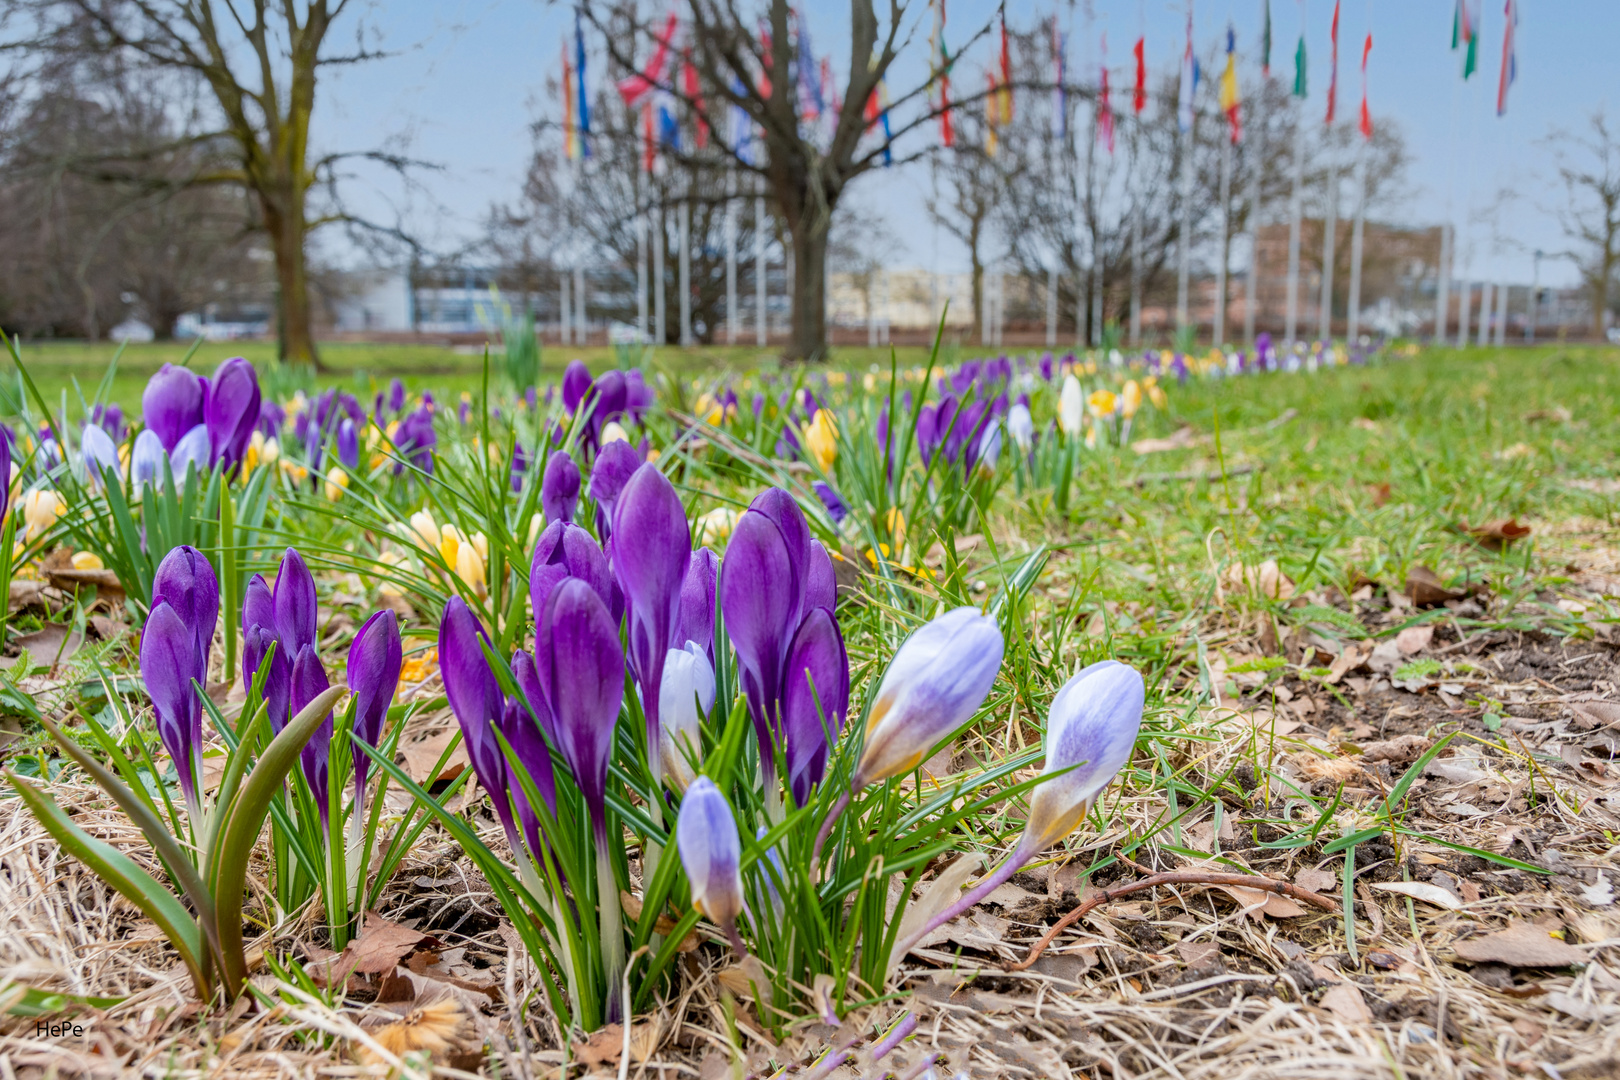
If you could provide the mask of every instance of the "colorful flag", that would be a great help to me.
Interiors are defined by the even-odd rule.
[[[944,31],[946,20],[945,0],[931,0],[935,15],[930,44],[930,56],[931,76],[937,80],[939,89],[939,109],[942,144],[947,148],[954,146],[954,132],[951,119],[950,86],[950,70],[953,62],[944,39]]]
[[[892,165],[892,143],[893,137],[889,112],[890,100],[885,79],[880,78],[868,101],[867,107],[868,131],[876,124],[881,124],[884,138],[883,159],[885,167]]]
[[[696,131],[695,143],[698,148],[706,147],[708,142],[709,128],[697,70],[691,58],[690,48],[683,53],[682,85],[682,93],[686,97],[688,106],[694,110]]]
[[[1053,82],[1053,93],[1051,127],[1051,132],[1054,139],[1061,140],[1066,137],[1066,65],[1067,35],[1059,30],[1057,16],[1053,15],[1051,22],[1051,35]]]
[[[656,40],[655,50],[644,71],[632,75],[618,82],[618,89],[627,107],[634,107],[643,96],[663,81],[672,42],[678,27],[678,14],[672,10],[666,20],[665,27]]]
[[[1145,38],[1139,37],[1133,48],[1133,52],[1135,60],[1135,75],[1133,95],[1133,112],[1139,115],[1145,108],[1147,100],[1146,87]]]
[[[1330,125],[1334,124],[1336,109],[1337,74],[1339,20],[1340,10],[1339,0],[1335,0],[1335,4],[1331,24],[1330,40],[1331,44],[1330,55],[1330,80],[1327,96],[1327,104],[1324,123]]]
[[[583,35],[580,9],[576,6],[575,44],[576,48],[576,63],[575,80],[577,84],[577,121],[581,156],[588,159],[591,155],[590,137],[590,110],[587,89],[585,40]]]
[[[1470,8],[1467,0],[1456,0],[1454,15],[1453,38],[1451,47],[1454,52],[1461,46],[1464,50],[1463,78],[1467,80],[1477,68],[1477,18]]]
[[[1229,23],[1226,39],[1226,65],[1222,76],[1219,93],[1220,105],[1228,120],[1231,143],[1235,145],[1241,141],[1242,135],[1240,108],[1240,99],[1235,52],[1235,31]]]
[[[1499,81],[1497,105],[1497,116],[1505,115],[1509,88],[1516,78],[1515,28],[1518,20],[1517,4],[1515,0],[1506,0],[1505,10],[1506,20],[1504,35],[1503,60]]]
[[[672,94],[666,90],[659,90],[655,98],[658,115],[658,142],[661,147],[667,147],[679,153],[681,144],[678,117],[675,100]]]
[[[1101,39],[1100,68],[1100,92],[1098,102],[1098,138],[1104,142],[1110,155],[1114,153],[1115,146],[1114,133],[1114,117],[1111,109],[1109,75],[1107,60],[1107,40],[1105,32]]]
[[[577,160],[580,155],[580,142],[575,112],[573,72],[566,40],[562,48],[562,61],[563,73],[561,83],[563,110],[563,124],[565,159],[569,161]]]
[[[1263,78],[1270,78],[1270,58],[1272,42],[1272,26],[1269,0],[1263,0],[1263,24],[1261,40],[1261,65]]]
[[[1179,99],[1178,122],[1181,131],[1189,131],[1193,127],[1196,108],[1196,93],[1201,72],[1194,52],[1192,32],[1193,28],[1190,9],[1187,27],[1187,39],[1182,62]]]
[[[1296,98],[1303,99],[1307,97],[1307,57],[1305,36],[1302,31],[1296,50],[1295,63],[1295,75],[1292,93]]]
[[[1363,138],[1370,141],[1373,133],[1373,127],[1368,104],[1367,74],[1368,68],[1368,59],[1373,43],[1371,32],[1366,35],[1361,62],[1361,99],[1358,128]]]

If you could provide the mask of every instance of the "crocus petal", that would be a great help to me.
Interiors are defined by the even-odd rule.
[[[837,591],[836,577],[828,551],[820,542],[812,539],[809,543],[804,578],[804,590],[802,610],[806,613],[816,609],[823,609],[830,612],[836,607]]]
[[[397,616],[392,610],[381,610],[370,616],[353,639],[347,658],[346,683],[357,699],[354,720],[354,735],[375,748],[379,743],[387,713],[397,689],[403,660],[402,646]],[[363,751],[356,750],[353,758],[357,793],[364,790],[370,759]]]
[[[716,600],[720,562],[714,552],[705,547],[691,553],[681,588],[679,613],[671,645],[679,647],[688,642],[695,642],[701,646],[712,663]]]
[[[204,391],[195,374],[183,367],[166,364],[149,380],[142,397],[142,411],[145,427],[156,434],[166,452],[172,452],[181,439],[204,420]]]
[[[989,692],[1003,657],[1003,640],[996,621],[971,607],[949,610],[913,633],[901,646],[885,672],[869,712],[865,741],[851,786],[858,787],[905,773],[924,760],[929,751],[970,719]]]
[[[671,645],[679,612],[681,590],[691,556],[690,532],[683,505],[672,484],[655,465],[645,464],[634,473],[616,501],[613,523],[614,544],[613,571],[625,597],[629,661],[644,693],[649,746],[657,747],[659,690],[665,657]]]
[[[741,851],[739,835],[734,816],[723,794],[708,777],[698,777],[688,788],[683,798],[676,826],[676,842],[683,867],[691,884],[694,905],[708,918],[724,928],[734,929],[736,919],[743,909],[743,893],[740,872]]]
[[[270,627],[254,626],[243,634],[243,662],[245,679],[249,682],[256,680],[269,655],[269,671],[265,673],[261,697],[266,706],[268,719],[273,732],[278,734],[291,717],[291,660]]]
[[[806,617],[790,646],[783,673],[782,712],[788,784],[797,806],[806,803],[813,785],[820,782],[825,773],[830,745],[837,739],[848,711],[850,684],[848,657],[837,625],[828,609],[816,608]]]
[[[591,814],[599,846],[605,842],[605,791],[614,730],[622,701],[625,667],[617,626],[597,593],[582,581],[571,579],[558,586],[549,598],[544,618],[544,641],[549,655],[536,659],[550,667],[548,682],[559,750],[567,762]]]
[[[358,467],[359,455],[358,433],[353,420],[345,418],[338,425],[336,440],[338,458],[342,465],[351,470]]]
[[[504,705],[499,685],[489,667],[480,642],[489,640],[478,619],[459,596],[452,596],[446,605],[440,628],[439,643],[440,669],[448,702],[462,729],[469,756],[481,785],[489,792],[503,821],[510,827],[511,813],[505,798],[507,775],[504,757],[491,727],[501,718]]]
[[[224,361],[217,370],[209,386],[204,407],[204,420],[210,439],[211,463],[222,462],[233,467],[240,460],[260,413],[261,394],[255,369],[246,359],[237,357]]]
[[[300,753],[301,768],[316,802],[324,825],[329,819],[329,751],[334,725],[330,711]],[[291,677],[291,710],[295,715],[330,686],[327,674],[313,645],[304,645],[293,661]]]
[[[612,442],[603,447],[597,456],[592,472],[590,484],[590,496],[597,504],[605,522],[610,525],[613,506],[629,479],[642,464],[641,458],[630,444],[621,440]]]
[[[1053,699],[1045,739],[1045,777],[1032,792],[1030,816],[1020,849],[1031,857],[1067,836],[1088,811],[1100,793],[1129,759],[1139,731],[1146,689],[1141,675],[1129,666],[1110,660],[1088,666],[1068,681]]]
[[[244,631],[255,626],[269,627],[274,632],[276,623],[273,592],[262,574],[254,574],[249,580],[243,597],[242,614],[242,626]]]
[[[211,452],[207,429],[199,423],[182,436],[170,452],[171,469],[176,482],[183,485],[189,470],[194,466],[200,475],[208,471]]]
[[[98,488],[103,481],[104,474],[110,472],[113,482],[117,483],[121,472],[117,449],[111,437],[98,425],[91,423],[86,426],[81,436],[81,453],[90,482]],[[4,482],[10,482],[8,474]]]
[[[199,550],[187,544],[169,550],[153,574],[152,603],[166,602],[193,633],[197,668],[188,675],[206,686],[208,664],[213,636],[219,613],[219,585],[212,566]]]
[[[168,603],[158,600],[150,609],[141,638],[140,666],[142,682],[153,702],[159,736],[175,765],[186,801],[194,810],[197,805],[196,772],[196,752],[201,743],[200,706],[192,685],[196,667],[195,636],[192,629]]]
[[[677,790],[684,790],[697,775],[692,763],[702,761],[701,727],[703,716],[713,708],[716,692],[714,672],[703,649],[696,642],[688,642],[684,647],[669,650],[665,661],[660,689],[660,762],[664,777]]]
[[[611,615],[622,604],[606,556],[594,538],[583,527],[560,521],[547,526],[538,538],[532,560],[530,577],[532,609],[538,626],[545,606],[545,597],[558,580],[554,573],[543,572],[546,566],[561,567],[567,576],[578,578],[590,585],[609,608]]]
[[[772,712],[779,693],[780,667],[798,605],[797,577],[787,545],[773,520],[752,508],[741,516],[728,544],[719,579],[720,602],[726,629],[737,652],[741,688],[747,695],[768,787],[775,775],[773,730],[776,722]]]
[[[137,435],[132,448],[130,470],[132,486],[137,493],[147,484],[156,484],[162,481],[164,464],[169,458],[157,433],[150,429],[145,429]]]
[[[547,462],[542,479],[541,504],[547,523],[572,521],[579,499],[582,481],[580,470],[571,457],[566,451],[559,450],[552,453]]]
[[[277,633],[284,646],[295,658],[305,645],[315,645],[317,636],[318,610],[316,588],[312,575],[297,549],[287,548],[279,565],[273,595]]]

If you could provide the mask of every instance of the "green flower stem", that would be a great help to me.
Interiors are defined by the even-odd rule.
[[[607,998],[608,1023],[623,1020],[618,1014],[621,1007],[620,997],[611,990],[619,986],[626,964],[626,957],[618,890],[605,834],[597,837],[597,884],[599,917],[605,984],[610,989]]]

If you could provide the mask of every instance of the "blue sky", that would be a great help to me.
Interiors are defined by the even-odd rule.
[[[1552,125],[1578,126],[1594,108],[1620,105],[1613,47],[1620,38],[1620,5],[1609,0],[1522,0],[1517,35],[1518,74],[1505,119],[1494,115],[1504,25],[1503,0],[1484,0],[1479,72],[1464,85],[1450,43],[1453,0],[1343,0],[1340,32],[1340,117],[1352,118],[1359,99],[1358,51],[1370,24],[1375,41],[1368,68],[1373,115],[1400,124],[1413,159],[1409,179],[1412,195],[1398,215],[1407,223],[1430,224],[1444,217],[1448,188],[1455,216],[1472,201],[1474,268],[1493,277],[1528,282],[1535,248],[1554,252],[1566,246],[1554,215],[1561,199],[1546,138]],[[434,247],[449,248],[474,235],[491,202],[515,198],[531,150],[529,124],[556,106],[543,87],[558,66],[560,43],[572,26],[572,8],[530,0],[464,0],[458,2],[376,4],[366,15],[396,57],[335,75],[320,89],[315,140],[325,148],[387,145],[443,167],[420,176],[421,192],[403,192],[388,183],[356,188],[359,202],[376,210],[397,206]],[[1009,21],[1027,26],[1054,13],[1070,25],[1070,71],[1095,72],[1097,39],[1107,30],[1114,85],[1128,85],[1129,49],[1138,33],[1145,34],[1150,77],[1177,66],[1184,41],[1187,4],[1154,0],[1007,3]],[[893,264],[962,269],[965,254],[941,237],[937,243],[920,207],[927,172],[919,168],[873,173],[857,182],[853,196],[890,216],[892,232],[910,239]],[[1303,11],[1310,65],[1311,113],[1325,108],[1332,0],[1272,0],[1273,76],[1289,78]],[[1229,22],[1235,27],[1246,80],[1255,74],[1262,0],[1194,0],[1194,35],[1201,55],[1213,49]],[[831,53],[836,71],[848,70],[845,4],[807,5],[817,51]],[[994,16],[991,0],[950,0],[947,40],[959,43]],[[903,88],[923,74],[928,23],[922,0],[912,0],[917,33],[890,85]],[[1573,281],[1568,265],[1551,259],[1542,265],[1542,282]],[[991,44],[983,41],[962,61],[971,72],[989,60]],[[1505,187],[1520,193],[1487,221],[1483,212]]]

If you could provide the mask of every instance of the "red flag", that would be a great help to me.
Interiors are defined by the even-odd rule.
[[[643,137],[642,164],[644,172],[651,174],[654,170],[656,142],[654,136],[654,126],[651,99],[642,105],[642,131]]]
[[[1365,40],[1361,63],[1362,92],[1358,128],[1364,139],[1371,140],[1373,133],[1373,127],[1368,105],[1367,82],[1367,72],[1368,58],[1373,43],[1372,36],[1369,32]]]
[[[655,50],[644,72],[638,72],[618,82],[618,89],[627,106],[633,107],[641,97],[663,80],[672,41],[678,26],[677,12],[671,11],[667,18],[664,29],[656,40]]]
[[[683,56],[682,91],[688,101],[689,106],[694,109],[696,122],[696,146],[702,148],[708,144],[709,128],[706,117],[706,110],[702,96],[697,70],[692,61],[689,50]]]
[[[1133,97],[1133,111],[1139,115],[1144,109],[1147,101],[1146,88],[1145,40],[1140,36],[1133,49],[1135,60],[1135,77]]]
[[[772,44],[771,36],[767,22],[761,18],[760,24],[761,58],[761,69],[758,79],[758,90],[761,97],[767,101],[771,95],[771,86],[770,73],[773,61]]]
[[[1339,0],[1335,0],[1335,4],[1331,26],[1331,52],[1330,81],[1328,89],[1326,114],[1324,123],[1330,125],[1334,122],[1336,110],[1336,97],[1338,62]]]

